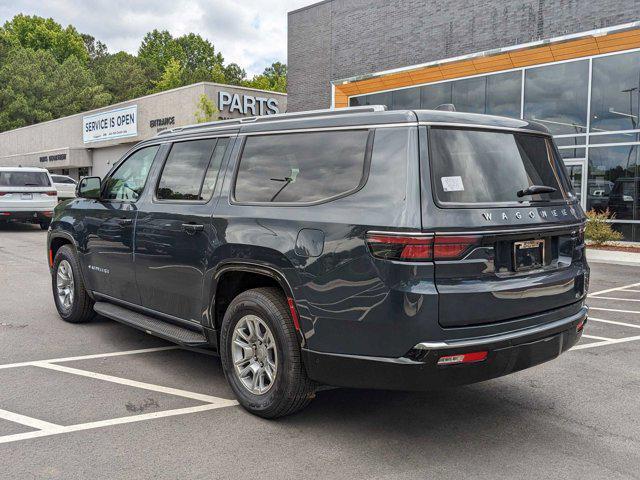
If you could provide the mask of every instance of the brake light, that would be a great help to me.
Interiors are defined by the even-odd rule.
[[[42,193],[49,196],[55,196],[57,195],[57,191],[55,190],[51,191],[47,191],[43,192]]]
[[[440,357],[437,363],[439,365],[450,365],[455,364],[474,363],[482,361],[486,359],[488,355],[488,351],[480,351],[478,352],[473,352],[469,353],[452,355],[444,356]]]
[[[389,260],[412,261],[453,260],[461,258],[471,250],[481,244],[481,236],[434,236],[430,234],[397,234],[375,233],[369,232],[366,238],[371,253],[376,257]]]
[[[10,195],[9,194],[9,192],[0,192],[0,196]]]

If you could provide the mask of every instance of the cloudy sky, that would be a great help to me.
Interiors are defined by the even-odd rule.
[[[235,62],[244,67],[249,76],[259,73],[274,61],[286,61],[287,12],[313,3],[317,0],[88,0],[0,0],[0,20],[2,24],[18,13],[51,17],[63,25],[72,24],[81,32],[90,34],[107,44],[110,53],[122,50],[135,53],[145,33],[155,28],[168,30],[175,36],[190,32],[198,33],[211,41],[224,56],[226,62]]]

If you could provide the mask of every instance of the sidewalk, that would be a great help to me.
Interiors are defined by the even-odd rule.
[[[640,266],[640,253],[627,252],[595,249],[587,247],[587,250],[586,254],[588,262],[593,263],[605,263],[627,265]]]

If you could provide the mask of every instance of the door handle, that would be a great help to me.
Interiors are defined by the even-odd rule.
[[[188,223],[184,223],[186,224],[182,224],[182,230],[189,234],[193,234],[204,230],[204,225],[200,224]]]
[[[133,219],[129,218],[121,218],[117,220],[118,224],[124,226],[133,224]]]

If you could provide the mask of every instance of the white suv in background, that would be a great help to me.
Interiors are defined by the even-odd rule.
[[[77,197],[75,191],[77,182],[72,178],[68,176],[64,175],[51,174],[55,189],[57,190],[58,199],[61,200],[68,199]]]
[[[14,167],[0,167],[0,222],[4,223],[11,222],[38,223],[43,230],[48,228],[54,209],[58,202],[57,193],[50,175],[46,169],[38,168]]]

